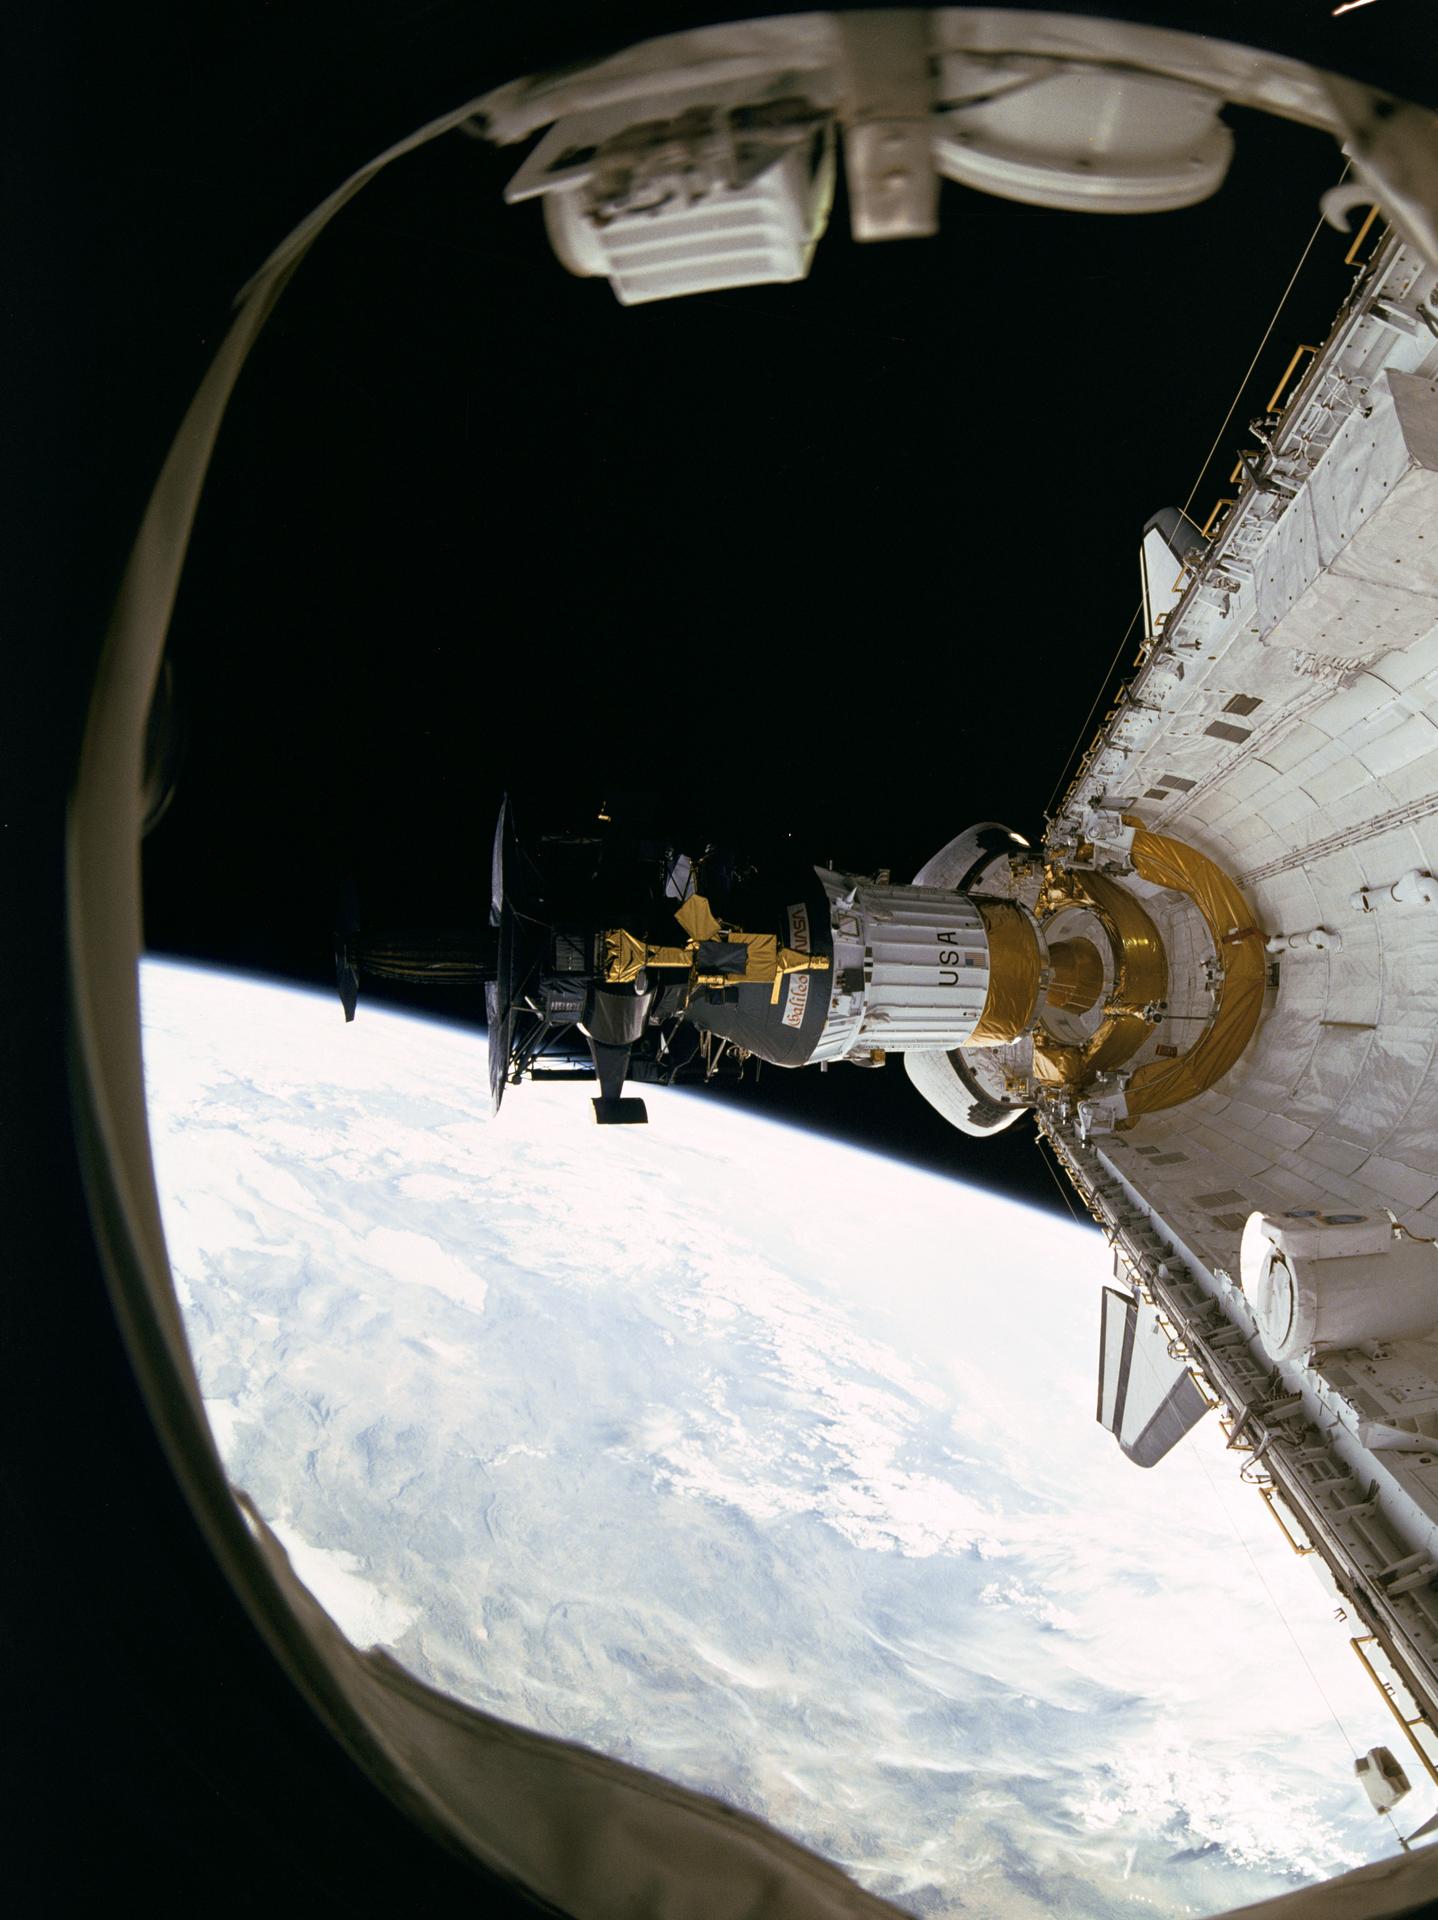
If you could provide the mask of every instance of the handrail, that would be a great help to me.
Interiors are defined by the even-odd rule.
[[[1374,203],[1359,228],[1344,258],[1343,265],[1358,265],[1358,254],[1363,243],[1379,214],[1379,206]]]
[[[1258,1488],[1261,1498],[1294,1554],[1300,1557],[1310,1555],[1316,1551],[1314,1544],[1300,1542],[1283,1518],[1277,1507],[1278,1490],[1272,1484]]]
[[[1301,343],[1296,349],[1266,406],[1265,412],[1270,415],[1278,411],[1280,402],[1290,379],[1303,355],[1316,355],[1319,350],[1316,346]]]
[[[1423,1768],[1434,1785],[1438,1787],[1438,1766],[1418,1740],[1414,1729],[1422,1724],[1438,1739],[1438,1730],[1422,1711],[1410,1719],[1405,1717],[1388,1684],[1383,1679],[1364,1649],[1366,1644],[1381,1644],[1376,1634],[1350,1637],[1350,1644],[1408,1739]]]
[[[1231,509],[1236,505],[1236,501],[1232,498],[1225,497],[1218,499],[1200,530],[1200,536],[1206,538],[1216,538],[1219,529],[1214,529],[1214,522],[1221,510],[1226,507]]]

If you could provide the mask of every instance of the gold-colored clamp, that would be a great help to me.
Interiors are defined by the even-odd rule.
[[[724,925],[714,914],[705,896],[694,894],[679,907],[674,916],[690,937],[684,946],[668,946],[649,943],[621,927],[603,933],[604,979],[609,985],[631,984],[645,968],[689,970],[693,986],[722,987],[762,984],[771,985],[771,1004],[778,1004],[785,976],[791,973],[829,970],[828,956],[800,952],[780,944],[774,934],[752,933]],[[701,943],[716,940],[744,946],[747,950],[743,972],[698,972],[697,957]]]

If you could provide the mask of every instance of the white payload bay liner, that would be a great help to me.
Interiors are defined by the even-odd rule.
[[[1378,250],[1332,334],[1288,397],[1236,505],[1211,541],[1190,545],[1177,601],[1154,607],[1143,665],[1089,753],[1053,824],[1056,842],[1120,817],[1203,850],[1237,880],[1265,937],[1269,984],[1261,1022],[1236,1066],[1186,1104],[1128,1122],[1122,1086],[1053,1125],[1053,1139],[1091,1208],[1115,1235],[1124,1275],[1172,1329],[1175,1352],[1227,1409],[1235,1444],[1251,1454],[1249,1472],[1291,1516],[1301,1548],[1321,1556],[1361,1632],[1380,1646],[1419,1717],[1411,1733],[1430,1771],[1438,1739],[1438,1189],[1438,930],[1428,900],[1438,849],[1438,292],[1431,263],[1390,237]],[[1151,541],[1145,570],[1164,564]]]

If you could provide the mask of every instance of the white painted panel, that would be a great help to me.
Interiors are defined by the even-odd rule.
[[[1438,1196],[1438,1173],[1421,1171],[1379,1154],[1373,1154],[1357,1169],[1354,1177],[1362,1185],[1373,1188],[1391,1203],[1419,1208]]]
[[[1385,656],[1372,671],[1396,691],[1408,690],[1438,668],[1438,624],[1424,638],[1401,651]]]
[[[1268,765],[1278,771],[1287,771],[1309,764],[1328,744],[1328,736],[1303,720],[1296,720],[1292,725],[1284,728],[1273,739],[1265,739],[1258,750],[1259,757]]]
[[[1424,757],[1438,747],[1438,727],[1426,716],[1414,714],[1401,722],[1392,730],[1366,744],[1354,746],[1355,755],[1366,771],[1382,776],[1402,766]]]
[[[1432,798],[1438,795],[1438,747],[1427,752],[1419,759],[1389,770],[1383,775],[1383,784],[1395,802],[1402,804]],[[1438,694],[1434,704],[1438,707]]]
[[[1372,773],[1361,758],[1346,753],[1327,766],[1311,774],[1305,774],[1302,780],[1303,789],[1318,803],[1327,806],[1344,797],[1369,788]]]
[[[1114,1432],[1119,1389],[1122,1375],[1122,1354],[1131,1308],[1127,1297],[1106,1288],[1102,1294],[1101,1353],[1101,1389],[1098,1410],[1099,1421],[1107,1429]]]

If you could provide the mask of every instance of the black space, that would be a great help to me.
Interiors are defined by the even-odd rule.
[[[145,847],[149,944],[330,985],[336,888],[352,877],[369,921],[471,925],[482,918],[491,825],[503,791],[588,818],[627,791],[708,807],[737,839],[779,827],[816,859],[904,876],[974,818],[999,818],[1032,838],[1097,698],[1135,610],[1139,529],[1158,505],[1185,500],[1342,163],[1324,135],[1235,110],[1236,158],[1223,192],[1193,210],[1150,218],[1072,217],[944,186],[940,238],[885,246],[852,243],[842,191],[808,282],[622,309],[605,282],[572,279],[551,255],[537,205],[507,209],[501,191],[521,158],[455,133],[389,169],[340,217],[298,274],[241,379],[203,503],[171,641],[188,751],[174,807]],[[1063,1204],[1024,1124],[991,1143],[962,1140],[912,1092],[897,1061],[882,1073],[767,1073],[731,1096],[1054,1205]],[[1350,280],[1340,235],[1321,234],[1194,503],[1204,516],[1297,341],[1321,338]],[[469,1002],[422,1001],[464,1018]]]

